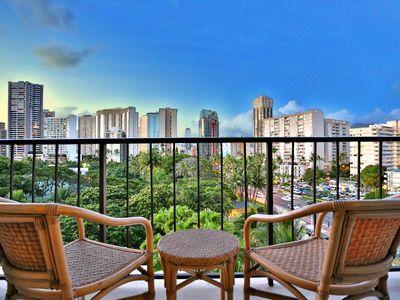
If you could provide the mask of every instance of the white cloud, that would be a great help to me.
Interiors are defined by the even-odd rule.
[[[249,111],[241,113],[230,118],[225,118],[221,121],[220,132],[220,136],[228,136],[235,137],[248,136],[252,136],[252,131],[253,113],[251,109]]]
[[[325,117],[331,119],[346,120],[350,122],[354,122],[354,120],[358,117],[352,113],[347,109],[341,109],[341,110],[334,112],[328,113]]]
[[[297,103],[298,102],[294,100],[290,100],[287,104],[279,108],[278,109],[279,113],[284,114],[290,114],[297,113],[304,110],[304,108]]]
[[[395,108],[388,112],[383,111],[381,108],[375,108],[375,109],[365,114],[358,115],[353,113],[347,109],[341,109],[341,110],[329,113],[325,116],[328,118],[344,120],[348,121],[351,123],[383,123],[389,120],[400,119],[400,108]]]

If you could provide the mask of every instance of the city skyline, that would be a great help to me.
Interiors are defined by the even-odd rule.
[[[323,111],[319,108],[315,108],[307,109],[297,103],[290,101],[283,107],[276,108],[274,104],[275,100],[267,95],[260,95],[249,101],[252,105],[252,109],[242,114],[248,115],[249,120],[241,120],[246,123],[246,127],[248,127],[249,134],[240,136],[262,136],[263,128],[258,128],[260,132],[256,132],[255,126],[258,126],[255,120],[258,120],[260,112],[256,112],[256,107],[262,104],[255,104],[263,99],[267,99],[269,101],[268,108],[268,112],[261,120],[264,118],[277,118],[310,112],[316,110],[321,112],[327,120],[334,120],[346,122],[353,125],[358,125],[355,127],[367,127],[368,125],[379,124],[383,124],[388,121],[392,121],[396,119],[396,116],[389,115],[380,122],[370,122],[366,121],[354,122],[352,123],[345,118],[341,120],[330,114],[325,115]],[[50,112],[57,118],[66,118],[71,115],[75,115],[78,117],[93,116],[95,117],[98,112],[104,110],[110,110],[120,109],[124,108],[118,105],[102,107],[93,112],[83,112],[81,113],[58,111],[51,109],[50,110],[43,99],[43,113]],[[172,110],[175,115],[175,128],[172,136],[185,136],[186,129],[193,130],[195,134],[200,136],[202,134],[198,130],[198,124],[194,124],[199,121],[194,119],[192,123],[193,127],[187,127],[183,130],[177,121],[177,111],[180,109],[167,107],[165,108],[157,107],[160,112]],[[42,88],[42,94],[44,94],[45,86],[40,83],[33,83],[29,81],[18,81],[14,84],[27,84],[41,86]],[[158,114],[158,112],[145,112],[137,111],[138,115],[138,119],[150,114]],[[7,129],[8,122],[1,122],[5,124]],[[200,112],[208,109],[202,108]],[[129,106],[134,108],[136,111],[136,106]],[[262,109],[262,105],[257,109]],[[240,118],[240,116],[236,116],[235,118]],[[138,126],[140,127],[140,122],[138,122]],[[11,80],[8,85],[12,84]],[[223,134],[219,136],[227,136]],[[150,138],[153,135],[149,135]]]
[[[108,108],[107,103],[116,103],[121,107],[134,106],[141,114],[153,111],[159,107],[177,107],[180,112],[179,136],[183,136],[186,127],[196,130],[197,112],[204,108],[218,111],[221,122],[221,136],[251,135],[251,99],[260,95],[270,95],[275,101],[275,115],[302,111],[315,108],[321,109],[326,117],[346,120],[351,122],[384,123],[388,119],[400,119],[400,77],[397,71],[400,65],[397,55],[400,45],[397,38],[399,31],[397,16],[400,10],[400,5],[393,3],[347,3],[345,7],[341,3],[317,4],[297,3],[295,10],[284,4],[259,3],[245,4],[233,1],[229,6],[213,3],[205,3],[200,6],[192,2],[171,1],[163,3],[153,2],[141,3],[121,2],[117,4],[102,2],[95,6],[85,2],[75,3],[73,7],[66,1],[28,1],[21,2],[6,1],[0,3],[0,41],[3,46],[0,50],[0,107],[5,108],[7,101],[7,82],[22,80],[43,84],[46,88],[44,99],[46,108],[60,112],[80,114]],[[6,121],[7,109],[0,109],[0,121]],[[15,47],[15,43],[23,38],[25,47]],[[105,19],[111,20],[106,27],[101,21]],[[219,15],[215,20],[206,15]],[[324,43],[324,52],[317,46]],[[28,18],[27,10],[32,12],[32,18]]]

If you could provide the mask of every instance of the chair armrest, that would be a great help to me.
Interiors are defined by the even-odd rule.
[[[323,221],[328,212],[323,212],[318,214],[316,222],[315,233],[314,233],[316,238],[320,238],[321,236],[321,232]]]
[[[58,214],[73,217],[77,220],[78,224],[79,238],[84,238],[84,233],[83,220],[87,220],[109,226],[123,226],[140,225],[144,226],[146,233],[146,251],[152,254],[153,252],[153,232],[152,227],[150,221],[145,218],[141,217],[136,217],[116,218],[108,216],[95,212],[81,208],[65,205],[58,205]]]
[[[250,234],[251,224],[256,222],[275,223],[293,220],[306,216],[314,214],[323,213],[324,217],[327,212],[333,211],[333,202],[324,202],[320,203],[311,205],[281,214],[277,215],[256,214],[249,216],[246,220],[244,225],[244,229],[245,249],[249,251],[251,247],[250,242]],[[318,218],[317,226],[319,224],[321,225],[317,228],[320,232],[323,218]]]

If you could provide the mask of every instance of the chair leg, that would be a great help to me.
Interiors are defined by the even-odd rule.
[[[226,263],[227,273],[227,278],[228,276],[226,283],[227,281],[227,299],[229,300],[233,300],[234,279],[234,258],[230,258]]]
[[[388,300],[389,298],[389,294],[388,290],[387,285],[388,274],[386,274],[386,275],[380,278],[377,287],[375,289],[378,291],[383,294],[382,300]]]
[[[166,282],[166,286],[167,300],[176,300],[176,278],[177,270],[175,266],[171,264],[167,263],[166,264],[166,269],[167,271],[165,275],[167,280]]]
[[[226,265],[222,265],[224,266],[220,269],[220,281],[222,285],[222,287],[220,293],[220,298],[221,300],[225,300],[227,285],[227,272]]]
[[[250,300],[250,292],[249,294],[250,288],[250,276],[249,272],[250,268],[250,258],[245,253],[244,264],[244,288],[243,293],[244,291],[244,300]]]
[[[12,298],[12,296],[17,294],[17,291],[14,285],[7,281],[7,285],[6,300],[8,300]]]
[[[154,270],[153,261],[153,257],[152,255],[148,258],[147,265],[147,272],[149,277],[148,280],[148,291],[150,298],[152,295],[153,297],[155,293],[154,280]]]

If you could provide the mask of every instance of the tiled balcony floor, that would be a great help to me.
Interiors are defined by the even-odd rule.
[[[215,287],[202,281],[197,281],[184,288],[178,292],[178,299],[196,300],[205,299],[210,300],[215,299],[219,299],[219,290]],[[146,284],[142,282],[136,282],[120,287],[107,297],[106,299],[116,299],[130,296],[135,292],[139,293],[144,291],[146,288]],[[389,285],[390,295],[392,300],[400,299],[400,272],[391,272],[389,275]],[[262,278],[258,278],[256,279],[252,279],[252,286],[258,288],[289,295],[283,287],[279,284],[275,283],[274,287],[270,288],[266,285],[266,280]],[[165,291],[162,280],[155,280],[156,294],[156,299],[159,300],[165,299]],[[243,279],[236,279],[234,299],[242,299],[243,287]],[[0,281],[0,299],[5,299],[5,291],[6,285],[5,281]],[[314,299],[314,293],[306,293],[307,299]],[[328,299],[341,299],[344,297],[331,297]],[[257,297],[252,297],[255,299],[262,299]],[[374,298],[366,298],[369,299],[376,299]]]

